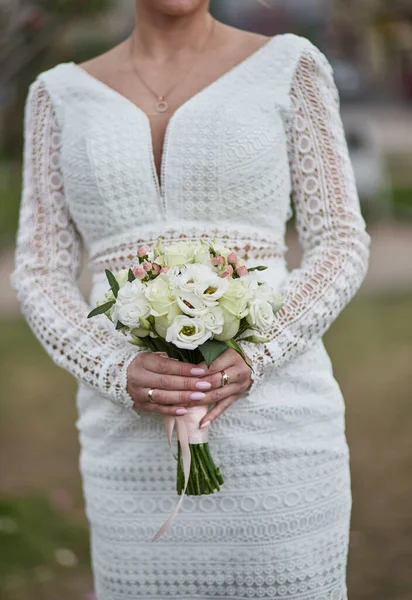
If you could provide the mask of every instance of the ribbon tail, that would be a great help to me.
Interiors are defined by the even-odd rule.
[[[172,416],[165,416],[164,419],[164,424],[168,441],[170,450],[174,457],[176,461],[178,456],[174,454],[172,446],[172,435],[174,426],[176,419],[176,417]]]
[[[185,422],[183,420],[176,418],[176,426],[177,436],[181,444],[183,465],[184,468],[185,484],[181,497],[171,512],[166,522],[161,527],[151,541],[154,542],[170,527],[182,504],[188,483],[190,471],[191,459],[188,434]]]

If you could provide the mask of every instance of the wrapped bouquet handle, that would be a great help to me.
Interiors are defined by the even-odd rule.
[[[208,411],[207,406],[187,408],[190,418],[184,418],[188,415],[180,416],[164,416],[164,424],[169,445],[171,451],[173,454],[172,443],[172,437],[174,426],[176,426],[177,439],[180,445],[183,465],[184,482],[184,487],[180,498],[167,519],[160,528],[151,541],[154,542],[169,529],[173,521],[181,507],[188,484],[191,464],[191,453],[189,444],[208,444],[208,429],[199,429],[195,424],[199,422]],[[179,460],[179,456],[177,456],[175,460]]]

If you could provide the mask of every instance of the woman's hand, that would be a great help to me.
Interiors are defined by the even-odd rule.
[[[197,365],[183,362],[170,358],[165,353],[145,352],[136,356],[127,368],[128,378],[127,390],[134,401],[134,405],[136,409],[164,415],[182,415],[188,412],[184,407],[194,400],[199,399],[205,395],[198,390],[210,389],[211,385],[200,380],[207,372],[207,364]],[[149,389],[153,390],[151,402],[148,395]]]
[[[128,384],[127,389],[134,401],[136,409],[164,415],[182,415],[186,413],[186,408],[206,404],[217,404],[207,414],[200,424],[215,420],[221,414],[245,391],[250,388],[251,382],[250,369],[238,353],[229,348],[210,365],[209,370],[204,362],[198,365],[178,361],[170,358],[162,353],[145,352],[137,355],[128,368]],[[222,386],[222,369],[229,376],[229,385]],[[149,401],[148,393],[150,389],[154,390],[152,396],[153,402]]]
[[[202,377],[202,381],[212,384],[210,390],[205,393],[205,398],[196,403],[196,405],[209,404],[214,403],[215,405],[201,420],[199,426],[204,427],[208,426],[239,398],[239,397],[252,386],[251,369],[248,365],[252,363],[246,354],[248,364],[246,364],[242,357],[233,349],[228,349],[219,356],[209,367],[208,374]],[[226,386],[222,386],[222,371],[224,371],[229,378],[229,382]],[[190,406],[194,405],[193,401]],[[204,366],[203,362],[200,366]]]

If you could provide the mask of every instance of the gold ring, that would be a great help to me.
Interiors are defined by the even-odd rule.
[[[154,390],[153,389],[149,389],[148,394],[149,401],[152,403],[155,403],[153,399],[153,394]]]
[[[225,386],[229,384],[229,377],[225,372],[224,370],[221,371],[222,375],[221,382],[221,386]]]

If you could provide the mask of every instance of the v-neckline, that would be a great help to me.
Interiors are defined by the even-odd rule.
[[[171,128],[177,117],[187,108],[201,97],[230,76],[235,74],[259,56],[278,39],[281,35],[275,35],[261,45],[251,53],[190,97],[176,108],[169,119],[165,128],[165,133],[163,138],[160,165],[160,173],[157,172],[151,123],[149,116],[144,110],[126,96],[90,73],[73,61],[66,63],[82,74],[89,80],[134,109],[137,113],[141,115],[145,121],[148,133],[149,141],[149,149],[151,168],[158,196],[165,210],[164,186],[165,184],[165,170],[168,140]]]

